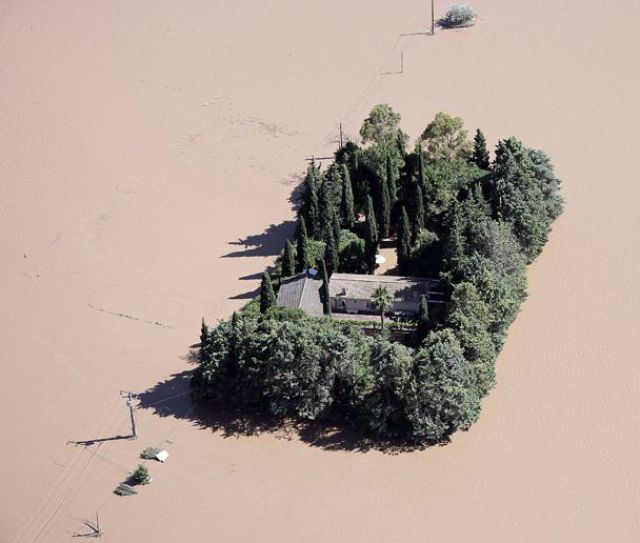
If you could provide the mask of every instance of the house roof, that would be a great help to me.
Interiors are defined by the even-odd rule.
[[[283,280],[278,293],[277,300],[277,305],[303,309],[307,314],[315,316],[323,316],[323,307],[320,296],[320,290],[322,283],[321,279],[309,275],[304,272],[293,277]]]
[[[331,276],[329,288],[331,298],[370,299],[373,292],[380,285],[385,286],[395,301],[414,302],[419,303],[422,296],[429,295],[436,286],[438,282],[434,280],[420,278],[382,275],[378,276],[372,275],[335,273]]]

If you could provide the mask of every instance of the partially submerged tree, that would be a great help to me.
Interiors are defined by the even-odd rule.
[[[296,271],[300,272],[307,268],[309,261],[309,251],[308,236],[304,217],[300,217],[299,221],[297,242],[296,261]]]
[[[290,277],[294,275],[296,271],[296,261],[295,250],[293,244],[288,240],[287,240],[282,260],[282,278]]]
[[[477,15],[473,9],[466,5],[459,5],[455,4],[450,7],[443,18],[439,22],[440,26],[447,28],[455,28],[472,26],[476,23]]]
[[[468,138],[468,133],[463,124],[463,120],[459,117],[455,117],[439,111],[436,115],[434,120],[426,127],[420,138],[425,142],[427,156],[430,161],[445,160],[451,160],[457,158],[461,158],[466,159],[470,157],[472,152],[472,145]]]
[[[276,302],[276,298],[275,294],[269,273],[265,271],[262,277],[261,283],[260,294],[260,309],[261,313],[265,313],[270,307],[274,306]]]
[[[136,470],[132,473],[132,478],[136,483],[141,484],[148,484],[151,480],[148,468],[143,464],[139,464]]]

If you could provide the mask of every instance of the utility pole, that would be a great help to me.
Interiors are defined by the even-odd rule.
[[[340,130],[340,150],[342,150],[343,146],[343,131],[342,124],[341,122],[339,126]]]
[[[137,431],[137,423],[135,413],[135,406],[134,399],[135,397],[133,393],[128,391],[120,391],[120,396],[126,398],[127,405],[129,408],[131,421],[132,431],[132,438],[136,440],[138,436]]]
[[[431,20],[432,18],[431,27],[431,35],[434,35],[435,33],[435,17],[434,0],[431,0]]]

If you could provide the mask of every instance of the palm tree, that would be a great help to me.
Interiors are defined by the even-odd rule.
[[[392,297],[387,288],[383,285],[379,285],[372,293],[371,299],[376,307],[380,313],[381,323],[381,331],[384,327],[384,313],[391,307],[392,303]]]

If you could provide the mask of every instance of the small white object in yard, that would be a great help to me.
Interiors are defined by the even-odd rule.
[[[164,450],[161,450],[161,451],[157,453],[155,457],[158,461],[163,462],[167,459],[169,455],[168,451]]]
[[[384,256],[380,255],[376,255],[375,260],[376,264],[380,265],[386,262],[386,258]]]

